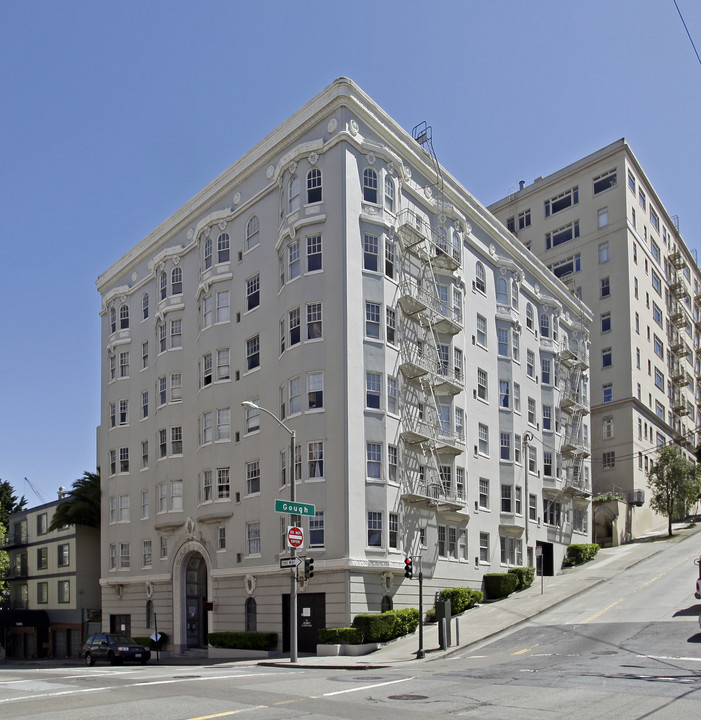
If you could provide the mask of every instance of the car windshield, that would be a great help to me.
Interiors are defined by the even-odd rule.
[[[129,645],[137,645],[136,641],[132,638],[124,635],[110,635],[109,638],[110,642],[115,643]]]

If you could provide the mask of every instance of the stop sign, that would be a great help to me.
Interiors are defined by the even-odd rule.
[[[303,529],[299,527],[292,526],[288,528],[287,534],[288,546],[292,548],[302,548],[304,540],[304,536]]]

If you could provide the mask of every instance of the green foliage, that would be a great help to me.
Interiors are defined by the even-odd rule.
[[[4,607],[9,594],[9,581],[5,579],[9,573],[10,562],[8,553],[4,550],[0,550],[0,607]],[[4,537],[5,533],[5,528],[0,522],[0,538]]]
[[[359,628],[353,627],[342,627],[340,628],[324,628],[319,630],[318,635],[319,643],[324,644],[361,644],[363,640],[362,632]]]
[[[483,580],[486,594],[489,599],[498,599],[506,597],[516,590],[519,579],[514,573],[489,573],[484,575]]]
[[[699,467],[685,458],[677,446],[671,445],[658,447],[655,461],[649,469],[647,474],[650,493],[649,504],[654,511],[668,518],[668,535],[672,536],[672,521],[675,514],[686,514],[687,508],[697,500],[701,487],[701,477]]]
[[[4,528],[6,532],[9,528],[9,515],[21,511],[27,504],[27,499],[23,495],[19,501],[15,494],[12,485],[7,481],[0,480],[0,523]]]
[[[483,592],[469,588],[448,588],[440,591],[438,597],[439,601],[445,601],[449,600],[451,604],[451,614],[456,615],[470,609],[483,600]]]
[[[419,622],[419,611],[414,608],[403,608],[405,609],[390,610],[383,614],[391,613],[398,619],[397,633],[396,637],[413,633],[417,629]]]
[[[516,587],[516,591],[521,591],[531,586],[535,578],[535,568],[531,567],[516,567],[508,569],[508,573],[516,575],[518,579],[518,583]]]
[[[598,552],[600,548],[599,544],[592,543],[594,544],[572,544],[568,546],[567,554],[563,563],[565,565],[577,565],[585,562],[593,558]]]
[[[619,493],[610,492],[608,493],[601,493],[593,498],[593,502],[606,502],[615,500],[618,501],[625,502],[625,498]]]
[[[364,614],[356,615],[353,621],[353,626],[357,628],[361,631],[364,643],[382,642],[386,642],[399,636],[399,632],[401,624],[395,613],[387,612],[379,614]]]
[[[434,623],[437,621],[436,616],[436,612],[435,607],[431,607],[426,611],[425,616],[425,622],[431,624],[429,623]]]
[[[96,528],[100,528],[100,473],[99,468],[96,473],[84,472],[83,477],[76,480],[72,486],[72,490],[67,493],[66,497],[57,507],[49,527],[49,531],[57,529],[66,525],[81,525]]]
[[[259,650],[264,651],[276,648],[278,639],[277,633],[273,632],[217,632],[208,634],[207,639],[210,646],[218,648],[236,649]]]

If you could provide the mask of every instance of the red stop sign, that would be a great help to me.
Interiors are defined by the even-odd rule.
[[[288,528],[287,535],[288,543],[289,547],[296,548],[302,547],[304,540],[304,534],[302,528],[293,526]]]

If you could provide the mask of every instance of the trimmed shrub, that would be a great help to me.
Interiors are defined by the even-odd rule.
[[[429,623],[434,623],[437,621],[436,618],[436,612],[435,607],[431,607],[426,611],[425,616],[425,622],[431,624]]]
[[[486,594],[489,599],[498,599],[506,597],[514,592],[519,580],[516,574],[509,573],[489,573],[484,575],[483,580]]]
[[[598,552],[601,547],[597,544],[594,543],[590,544],[572,544],[568,546],[567,554],[563,562],[564,565],[577,565],[585,562],[593,558]]]
[[[361,644],[363,639],[362,633],[358,628],[352,627],[342,627],[340,628],[328,628],[320,629],[318,633],[319,644]]]
[[[263,651],[277,648],[278,637],[276,632],[217,632],[215,633],[209,633],[207,637],[208,643],[211,647],[234,649],[259,650]]]
[[[439,596],[440,601],[450,600],[451,604],[451,614],[455,615],[470,609],[483,600],[483,593],[477,590],[473,590],[469,588],[448,588],[440,591]]]
[[[535,568],[531,567],[515,567],[508,570],[509,573],[516,575],[518,579],[518,583],[516,587],[516,591],[521,591],[531,586],[535,578]]]
[[[413,608],[403,608],[405,609],[389,610],[385,614],[389,613],[394,614],[397,619],[397,637],[413,633],[419,625],[419,613],[417,609]]]
[[[390,612],[378,614],[364,614],[356,615],[353,621],[353,627],[357,628],[362,634],[362,643],[386,642],[398,636],[401,624],[395,613]]]

